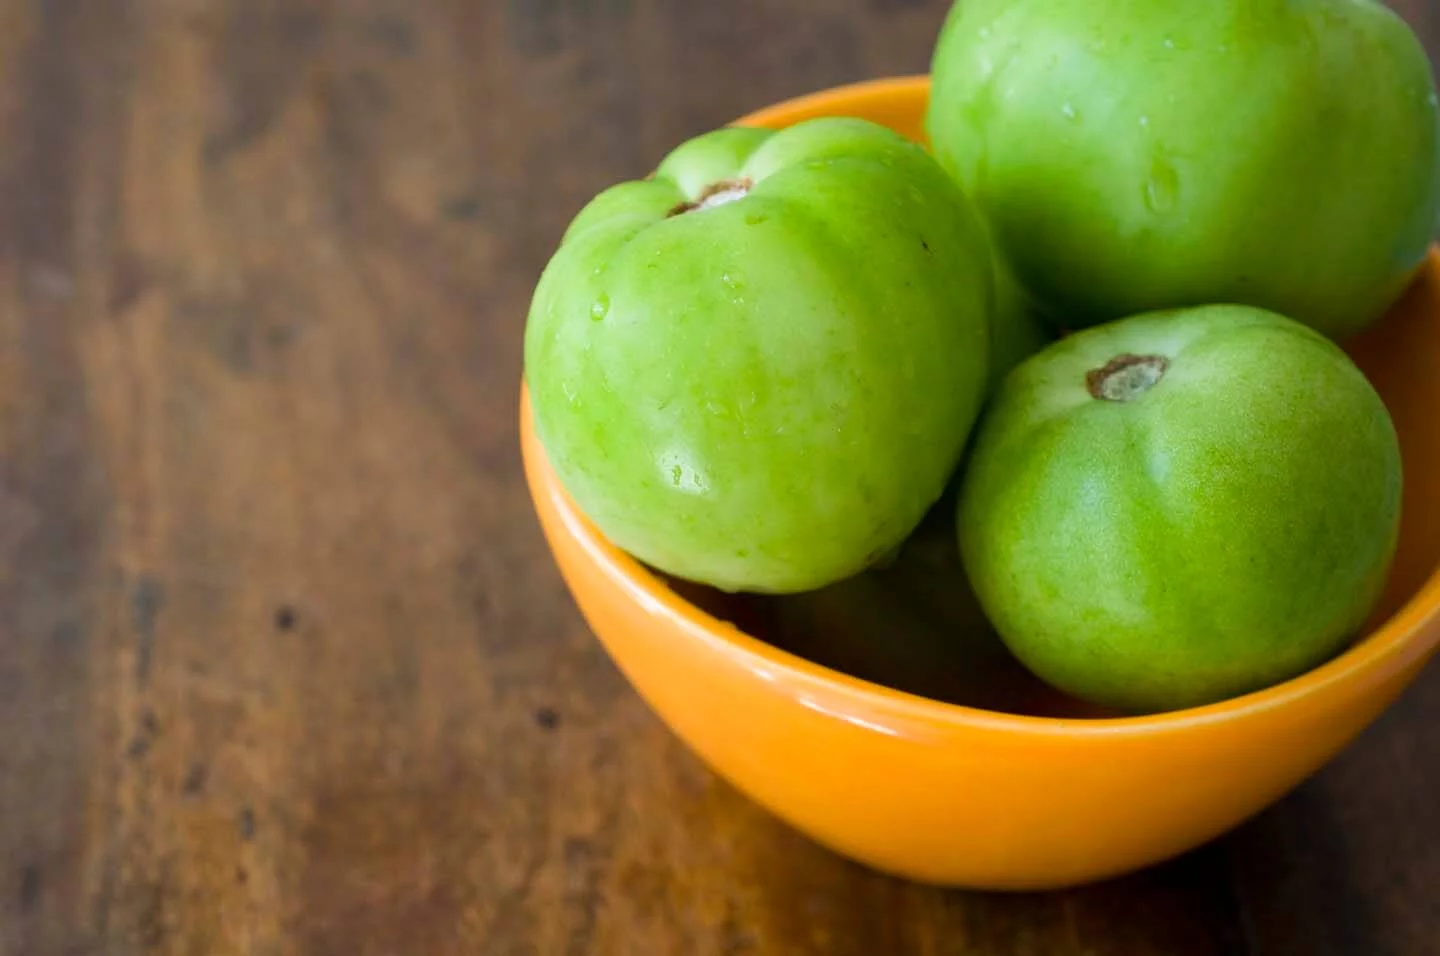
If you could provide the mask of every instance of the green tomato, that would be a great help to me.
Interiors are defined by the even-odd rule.
[[[991,254],[983,225],[959,188],[922,148],[875,124],[853,119],[819,119],[776,132],[734,127],[702,135],[673,151],[650,180],[623,183],[597,196],[575,219],[537,286],[525,336],[525,365],[538,435],[561,482],[598,529],[619,547],[668,574],[732,591],[789,592],[813,589],[854,574],[897,546],[939,497],[968,437],[985,387],[992,287]]]
[[[1435,87],[1424,51],[1406,24],[1378,2],[1362,0],[964,0],[953,7],[934,54],[927,126],[936,154],[980,207],[1019,280],[1055,326],[1074,329],[1149,310],[1224,301],[1276,310],[1340,339],[1370,324],[1395,300],[1426,254],[1440,210],[1440,152]]]
[[[1397,542],[1402,475],[1398,441],[1386,407],[1358,368],[1329,340],[1296,322],[1252,307],[1219,305],[1137,316],[1069,336],[1024,363],[1008,377],[977,432],[957,511],[962,559],[983,607],[1010,649],[1039,677],[1085,700],[1128,710],[1163,710],[1211,702],[1290,678],[1331,656],[1354,636],[1377,599]]]

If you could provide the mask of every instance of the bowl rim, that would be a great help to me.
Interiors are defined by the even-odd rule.
[[[522,376],[519,403],[521,443],[531,495],[547,497],[564,531],[608,581],[644,610],[745,668],[828,689],[895,715],[937,723],[1057,736],[1137,735],[1170,732],[1200,725],[1235,720],[1289,706],[1357,682],[1390,664],[1401,667],[1431,655],[1440,643],[1440,568],[1435,568],[1415,592],[1390,617],[1335,657],[1293,678],[1259,690],[1206,705],[1151,714],[1087,718],[1012,714],[924,697],[838,671],[780,649],[699,608],[669,588],[657,574],[604,538],[568,495],[550,465],[534,428],[528,386]],[[912,95],[929,87],[927,75],[879,78],[830,88],[776,103],[739,119],[731,125],[766,125],[845,103]],[[1440,267],[1440,249],[1432,248],[1429,257],[1430,268]]]

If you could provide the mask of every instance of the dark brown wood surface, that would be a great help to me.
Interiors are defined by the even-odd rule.
[[[996,896],[916,888],[838,860],[776,823],[702,768],[635,699],[582,624],[548,558],[521,482],[514,424],[523,317],[533,281],[570,215],[600,186],[644,172],[674,143],[765,103],[848,80],[925,69],[941,0],[215,0],[0,0],[0,955],[549,954],[1124,956],[1436,956],[1440,950],[1440,672],[1433,668],[1393,711],[1320,776],[1239,833],[1174,864],[1110,884],[1062,894]],[[1440,54],[1440,13],[1414,0],[1403,10]]]

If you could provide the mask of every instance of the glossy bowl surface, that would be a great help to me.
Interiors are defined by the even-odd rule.
[[[1435,255],[1393,313],[1349,348],[1386,400],[1401,436],[1406,476],[1402,538],[1386,594],[1363,638],[1338,658],[1295,679],[1253,694],[1201,708],[1143,717],[1087,719],[1025,716],[939,702],[846,675],[759,641],[681,597],[665,581],[605,541],[575,508],[546,464],[521,386],[521,434],[527,480],[546,538],[578,606],[607,651],[643,699],[710,767],[760,804],[826,847],[881,870],[925,882],[993,889],[1033,889],[1074,885],[1130,871],[1182,853],[1228,830],[1279,798],[1320,767],[1376,718],[1420,672],[1440,638],[1440,255]],[[778,128],[813,116],[838,114],[868,117],[920,141],[928,81],[915,77],[874,81],[807,96],[760,111],[739,122]]]

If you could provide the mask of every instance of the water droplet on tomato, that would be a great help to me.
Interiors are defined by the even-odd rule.
[[[672,487],[685,494],[694,495],[705,495],[709,490],[709,479],[702,463],[686,447],[668,448],[658,456],[657,463],[662,473]]]
[[[1153,212],[1162,214],[1171,210],[1177,202],[1180,186],[1178,173],[1166,159],[1158,156],[1153,159],[1150,174],[1144,185],[1143,194],[1146,207]]]
[[[590,315],[591,319],[595,321],[601,321],[607,317],[610,307],[610,301],[608,295],[603,293],[591,304]]]

